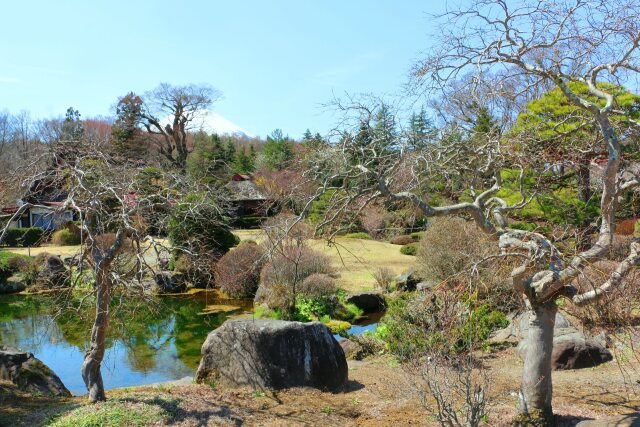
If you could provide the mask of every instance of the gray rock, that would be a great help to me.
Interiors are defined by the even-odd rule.
[[[375,293],[369,293],[365,292],[353,295],[352,295],[347,298],[347,303],[353,304],[362,310],[364,314],[375,313],[383,311],[386,309],[386,302],[384,298],[381,294]]]
[[[437,283],[433,281],[422,281],[424,282],[419,282],[416,286],[416,290],[423,293],[428,291],[436,287]]]
[[[576,424],[576,427],[640,427],[640,413],[633,414],[627,414],[610,417],[598,420],[590,420],[582,421]]]
[[[339,390],[345,386],[348,376],[348,369],[344,352],[327,327],[319,322],[302,323],[273,320],[228,320],[220,327],[210,333],[202,347],[202,358],[196,374],[196,382],[216,381],[231,386],[250,386],[256,388],[283,389],[293,387],[310,387],[326,390]]]
[[[398,289],[405,291],[412,291],[416,290],[416,286],[420,281],[416,275],[417,270],[414,266],[397,277],[395,281]]]
[[[36,287],[40,289],[49,289],[62,288],[70,286],[69,274],[61,258],[55,255],[48,255],[45,260],[43,267],[38,274],[36,281]]]
[[[4,348],[0,347],[0,379],[11,381],[19,388],[28,392],[41,395],[70,397],[72,395],[59,378],[54,372],[31,353],[25,352],[12,348]]]
[[[187,286],[183,276],[181,273],[174,272],[168,271],[162,271],[154,275],[154,278],[156,286],[156,292],[161,294],[168,293],[180,293],[186,291]]]
[[[362,355],[363,349],[361,345],[357,343],[346,338],[341,338],[337,341],[343,350],[346,358],[349,360],[358,360],[362,359]]]
[[[611,354],[605,347],[595,340],[587,337],[581,332],[571,328],[565,328],[560,330],[554,336],[552,358],[552,366],[554,370],[578,369],[596,366],[614,359]]]
[[[553,351],[551,355],[551,365],[554,370],[577,369],[594,367],[614,359],[611,354],[599,340],[588,337],[583,333],[571,325],[571,323],[564,317],[559,312],[556,316],[556,325],[553,332]],[[529,313],[525,313],[513,319],[511,332],[513,336],[521,339],[518,345],[518,352],[523,359],[527,349],[527,339],[529,324]]]
[[[15,275],[8,278],[4,281],[0,281],[0,294],[9,294],[24,291],[26,287],[21,277]]]

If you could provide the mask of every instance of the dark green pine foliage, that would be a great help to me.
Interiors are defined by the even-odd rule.
[[[255,152],[252,156],[251,149],[249,154],[247,154],[247,151],[244,147],[242,150],[238,150],[235,155],[234,160],[232,164],[232,168],[233,172],[244,174],[251,174],[255,169],[254,159],[255,157]],[[253,146],[250,147],[253,148]]]
[[[116,120],[112,127],[112,135],[115,152],[120,155],[132,158],[139,158],[148,150],[142,137],[142,133],[139,127],[140,126],[143,102],[141,98],[134,93],[131,92],[120,99],[116,107]]]
[[[284,136],[282,130],[276,128],[271,135],[267,136],[267,140],[262,149],[263,160],[266,167],[272,170],[281,170],[286,168],[290,164],[294,157],[294,150],[293,152],[294,143],[288,136]]]
[[[429,144],[434,142],[437,135],[437,131],[431,119],[427,115],[427,114],[423,106],[418,114],[412,113],[409,124],[409,131],[407,137],[407,141],[409,148],[417,150],[424,148]]]

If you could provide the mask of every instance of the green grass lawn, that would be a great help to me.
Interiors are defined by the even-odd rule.
[[[386,267],[392,270],[395,274],[399,274],[411,266],[415,261],[415,257],[400,254],[400,246],[378,241],[338,237],[330,247],[325,240],[318,239],[309,241],[311,247],[329,256],[335,268],[341,275],[337,285],[352,293],[375,289],[376,286],[372,274],[378,267]],[[31,249],[30,256],[35,256],[41,253],[64,256],[71,256],[80,252],[80,246],[63,246],[48,245]],[[234,230],[234,234],[238,235],[243,240],[251,239],[259,242],[265,239],[261,230]],[[27,255],[28,248],[6,248],[5,250],[13,253]],[[162,244],[169,244],[163,240]]]
[[[371,290],[376,287],[372,274],[378,267],[386,267],[390,269],[396,274],[400,274],[415,262],[415,257],[400,254],[401,246],[379,241],[337,237],[334,244],[329,246],[325,240],[313,240],[309,242],[311,247],[322,252],[330,257],[335,268],[341,275],[337,285],[352,293]],[[251,239],[259,242],[263,240],[264,236],[261,230],[234,230],[234,234],[238,235],[243,240]]]

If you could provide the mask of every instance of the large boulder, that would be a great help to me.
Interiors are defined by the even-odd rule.
[[[395,280],[397,288],[404,291],[415,291],[418,284],[420,280],[417,276],[417,268],[413,267],[400,274]]]
[[[554,335],[552,357],[552,366],[554,370],[578,369],[592,367],[612,360],[613,358],[610,352],[599,342],[594,339],[585,336],[582,332],[569,328],[565,328]]]
[[[14,275],[4,280],[0,279],[0,294],[8,294],[20,292],[25,290],[25,285],[21,277]]]
[[[39,289],[52,289],[68,287],[70,285],[69,274],[61,258],[55,255],[47,255],[42,268],[38,274],[36,281],[36,287]]]
[[[0,379],[11,381],[19,388],[28,392],[41,395],[70,397],[72,395],[56,374],[51,369],[38,359],[31,353],[22,351],[12,348],[4,348],[0,347]]]
[[[386,309],[386,302],[384,298],[381,294],[375,293],[369,293],[365,292],[353,295],[352,295],[347,298],[346,302],[354,305],[362,310],[364,314],[375,313],[383,311]]]
[[[161,294],[172,293],[181,293],[186,291],[187,285],[184,277],[182,273],[167,271],[162,271],[154,274],[155,288],[156,292]]]
[[[210,333],[202,347],[202,358],[196,374],[196,382],[216,381],[231,386],[250,386],[254,388],[282,389],[293,387],[309,387],[334,391],[344,388],[348,378],[347,364],[344,352],[327,327],[319,322],[302,323],[273,320],[228,320],[220,327]]]
[[[556,313],[552,355],[552,370],[566,370],[593,367],[613,359],[612,355],[606,348],[603,340],[593,337],[589,337],[571,325],[569,321],[559,313]],[[529,325],[530,313],[526,312],[512,320],[511,328],[512,336],[519,338],[518,352],[523,359],[528,345],[527,338]],[[494,337],[501,336],[501,330]]]

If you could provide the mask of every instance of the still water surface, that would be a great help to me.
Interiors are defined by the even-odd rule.
[[[194,374],[200,359],[200,349],[208,333],[220,325],[231,315],[244,314],[250,316],[252,301],[238,300],[219,300],[219,295],[214,292],[203,292],[196,295],[158,298],[131,306],[124,303],[112,312],[112,321],[110,325],[106,352],[102,370],[106,389],[149,384],[180,379]],[[79,374],[85,351],[88,347],[93,315],[90,309],[77,312],[65,311],[62,315],[55,312],[59,304],[53,296],[15,296],[0,296],[0,345],[15,347],[33,353],[56,373],[71,392],[79,396],[87,391]],[[230,314],[202,314],[203,310],[219,304],[237,306],[238,310]],[[357,334],[376,328],[374,323],[364,326],[353,326],[349,332]],[[379,316],[374,316],[371,321],[377,320]]]

